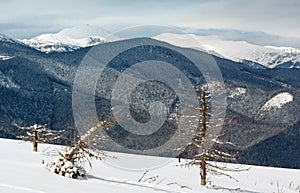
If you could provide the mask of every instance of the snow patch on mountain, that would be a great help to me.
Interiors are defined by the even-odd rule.
[[[247,90],[245,89],[247,88],[238,87],[234,89],[229,91],[229,95],[228,96],[229,98],[233,98],[241,96],[244,96],[245,95]]]
[[[280,109],[281,108],[286,104],[293,101],[293,95],[287,92],[283,92],[283,93],[278,94],[265,103],[261,108],[260,111],[268,111],[276,109]]]
[[[0,60],[8,60],[14,58],[14,56],[12,56],[0,55]]]
[[[295,62],[300,62],[300,51],[294,48],[284,47],[262,46],[251,44],[245,41],[231,41],[223,40],[215,36],[198,36],[191,34],[180,34],[164,33],[152,38],[159,40],[167,42],[178,46],[191,48],[195,48],[225,58],[240,62],[246,61],[250,61],[261,64],[272,69],[278,65],[288,62],[297,63]]]

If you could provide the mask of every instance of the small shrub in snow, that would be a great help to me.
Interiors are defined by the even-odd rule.
[[[47,168],[51,171],[62,176],[73,178],[78,179],[76,178],[84,177],[86,173],[85,169],[82,166],[88,163],[91,168],[92,166],[92,159],[96,159],[101,160],[106,157],[106,153],[100,150],[96,147],[92,146],[90,142],[94,142],[98,140],[103,140],[103,138],[95,134],[96,131],[103,129],[107,129],[113,121],[110,118],[109,121],[104,121],[95,127],[91,128],[85,135],[79,136],[73,141],[73,145],[69,147],[63,152],[58,151],[59,157],[58,159],[49,164],[48,164]]]
[[[86,173],[85,169],[81,166],[77,165],[77,164],[67,160],[63,157],[59,157],[59,158],[55,160],[47,165],[47,169],[48,169],[52,172],[62,176],[75,179],[79,178],[84,177]]]

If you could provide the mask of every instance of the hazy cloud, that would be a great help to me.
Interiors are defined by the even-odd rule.
[[[283,1],[281,0],[254,0],[250,1],[230,0],[192,0],[188,1],[176,0],[132,0],[128,1],[124,0],[112,0],[108,1],[100,0],[79,1],[69,0],[53,0],[49,1],[43,0],[12,0],[8,1],[0,1],[0,32],[16,38],[26,38],[34,36],[41,33],[58,31],[64,28],[84,24],[96,24],[102,26],[110,31],[134,25],[149,24],[173,25],[190,29],[223,29],[228,31],[233,30],[229,35],[234,36],[230,38],[239,38],[242,34],[233,32],[251,31],[268,33],[274,35],[267,40],[282,41],[288,41],[290,39],[300,38],[300,26],[298,22],[300,19],[300,1],[296,0]],[[260,37],[256,34],[254,39],[265,40],[265,33]],[[252,34],[243,34],[253,39]],[[282,40],[280,36],[289,37]]]

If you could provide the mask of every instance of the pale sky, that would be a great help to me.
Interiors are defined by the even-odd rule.
[[[136,25],[144,25],[151,24],[170,25],[195,30],[203,29],[226,30],[227,32],[233,30],[240,33],[249,32],[263,32],[272,35],[277,38],[282,38],[286,41],[294,42],[300,39],[300,0],[254,0],[250,1],[240,0],[105,0],[84,0],[86,1],[73,0],[0,0],[0,33],[16,38],[29,38],[44,33],[57,32],[64,28],[85,24],[97,25],[111,31]]]

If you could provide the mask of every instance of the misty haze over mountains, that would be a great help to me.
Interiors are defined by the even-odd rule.
[[[197,33],[202,35],[186,34],[182,34],[184,31],[174,30],[173,33],[165,33],[159,34],[159,32],[154,32],[145,36],[146,38],[149,35],[155,39],[167,42],[178,46],[198,49],[221,57],[240,62],[244,62],[254,66],[259,67],[259,64],[272,68],[276,67],[291,68],[299,68],[300,54],[300,49],[286,46],[280,46],[262,45],[262,41],[249,41],[253,43],[250,43],[244,40],[230,38],[229,31],[222,36],[220,31],[214,30],[209,36],[209,31],[197,31]],[[99,27],[90,25],[83,25],[65,29],[55,34],[45,34],[29,39],[19,40],[22,42],[45,53],[74,51],[80,48],[96,45],[110,40],[105,40],[105,37],[110,35],[110,33]],[[119,39],[123,39],[123,37],[116,37],[115,40]],[[193,42],[189,41],[193,38]],[[252,42],[260,42],[257,44]]]

